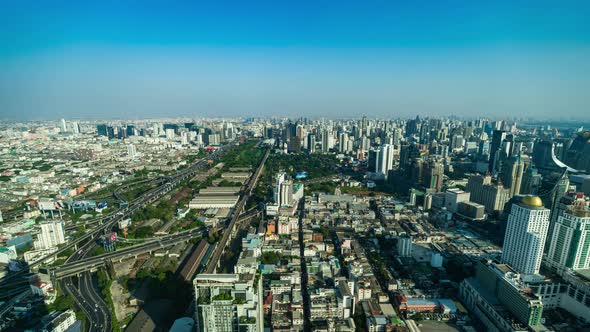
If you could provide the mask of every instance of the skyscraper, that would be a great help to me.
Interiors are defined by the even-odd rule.
[[[135,159],[137,155],[137,152],[135,146],[132,144],[128,144],[127,148],[128,154],[129,159]]]
[[[345,132],[341,133],[340,134],[339,136],[338,149],[340,153],[345,153],[347,152],[348,142],[348,137],[347,133],[343,133]]]
[[[569,268],[575,270],[590,268],[590,212],[587,207],[577,208],[571,205],[569,210],[559,216],[554,226],[551,240],[549,244],[548,259],[551,263],[560,268]]]
[[[506,137],[506,133],[501,130],[494,130],[493,132],[492,141],[490,147],[489,171],[493,173],[497,168],[497,163],[499,158],[499,154],[498,152],[503,141]]]
[[[393,162],[394,154],[394,145],[386,144],[381,147],[377,156],[376,173],[382,174],[386,180],[387,179],[389,171],[393,169],[394,161]]]
[[[67,124],[65,119],[61,119],[61,129],[60,127],[61,132],[65,133],[66,131],[67,133]]]
[[[433,159],[429,161],[429,162],[427,167],[423,178],[425,187],[431,189],[435,189],[436,192],[440,192],[443,182],[444,170],[444,166],[438,161]]]
[[[537,169],[533,165],[529,165],[526,170],[523,176],[520,193],[526,195],[530,194],[537,195],[540,186],[542,178],[541,174],[539,174]]]
[[[513,204],[508,218],[503,250],[502,257],[502,261],[510,265],[520,273],[526,275],[531,275],[538,274],[541,263],[543,250],[549,225],[549,215],[550,211],[543,206],[543,203],[538,196],[524,196],[520,202]]]
[[[279,188],[279,195],[280,201],[278,202],[279,206],[290,206],[292,202],[293,198],[293,182],[290,180],[286,180],[281,183],[281,184]]]
[[[311,155],[311,153],[315,153],[316,139],[315,135],[311,133],[309,133],[307,139],[308,139],[307,146],[308,151]]]
[[[322,132],[322,152],[324,153],[328,153],[331,148],[333,143],[332,134],[327,128],[324,128]]]
[[[510,158],[503,168],[502,177],[503,184],[510,189],[510,197],[512,197],[519,194],[523,176],[524,168],[524,163],[519,153],[517,157]]]

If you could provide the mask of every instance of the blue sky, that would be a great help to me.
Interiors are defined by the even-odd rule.
[[[82,1],[0,1],[0,119],[94,118],[134,118],[176,116],[299,116],[354,117],[363,114],[382,117],[461,115],[536,118],[587,119],[590,99],[590,1],[492,1],[485,4],[474,1],[282,1],[254,2],[97,1],[92,4]]]

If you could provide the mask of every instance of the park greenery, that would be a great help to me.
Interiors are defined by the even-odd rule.
[[[163,200],[156,205],[149,205],[133,214],[132,219],[133,222],[154,219],[159,219],[165,222],[169,221],[173,219],[176,211],[174,206],[168,201]]]
[[[120,327],[114,311],[114,305],[112,299],[110,287],[111,287],[112,281],[106,272],[102,270],[98,270],[97,275],[98,285],[102,295],[110,310],[112,315],[115,319],[112,320],[112,331],[123,331]]]
[[[262,253],[261,258],[261,263],[264,264],[276,264],[280,261],[281,257],[281,256],[279,253],[271,251],[267,252]]]
[[[319,154],[306,154],[302,153],[298,154],[280,154],[274,153],[269,156],[265,165],[268,176],[272,177],[281,171],[287,172],[288,175],[294,178],[298,172],[306,171],[308,174],[306,180],[326,177],[334,174],[336,170],[336,166],[338,162],[333,155]]]
[[[259,142],[256,140],[249,140],[233,148],[226,153],[222,156],[221,161],[225,163],[225,167],[246,167],[255,168],[260,161],[264,153],[263,149],[257,146]]]

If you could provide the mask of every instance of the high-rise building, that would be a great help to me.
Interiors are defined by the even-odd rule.
[[[398,238],[397,245],[397,252],[399,256],[404,257],[411,257],[412,253],[412,237],[407,235]]]
[[[389,144],[384,144],[380,149],[377,156],[376,169],[376,173],[383,175],[385,179],[387,179],[389,171],[393,169],[394,163],[394,146]]]
[[[37,237],[37,241],[34,242],[34,247],[37,249],[49,249],[66,242],[65,237],[64,229],[64,225],[63,221],[48,221],[40,224],[40,232]]]
[[[524,196],[519,202],[512,205],[511,211],[508,217],[507,225],[502,256],[502,260],[524,275],[533,275],[538,274],[541,263],[543,251],[549,226],[549,216],[550,210],[545,208],[541,199],[537,196]]]
[[[196,317],[197,331],[206,332],[262,332],[264,328],[264,323],[262,305],[262,279],[259,274],[242,273],[238,274],[200,274],[196,276],[193,282],[196,304]]]
[[[75,134],[80,134],[80,127],[78,123],[78,122],[73,121],[75,122],[73,122],[71,123],[72,131]]]
[[[502,184],[492,184],[492,179],[490,175],[474,175],[469,178],[466,190],[471,194],[470,199],[472,201],[484,205],[487,212],[492,213],[502,211],[506,202],[508,202],[510,198],[510,191],[508,188],[504,188]]]
[[[340,133],[339,137],[338,148],[338,149],[340,153],[345,153],[349,151],[347,151],[348,143],[348,134],[346,133]]]
[[[322,132],[322,152],[324,153],[328,153],[333,147],[333,140],[332,133],[326,128],[324,128]]]
[[[529,165],[523,175],[523,179],[522,180],[520,193],[524,195],[530,195],[530,194],[534,195],[538,194],[538,191],[541,184],[542,178],[541,174],[539,174],[537,169],[533,165]]]
[[[61,126],[60,131],[64,133],[68,131],[67,128],[67,124],[65,119],[61,119]]]
[[[277,205],[281,206],[281,190],[283,182],[287,181],[287,177],[286,173],[282,172],[277,175],[275,180],[274,195],[274,201]]]
[[[428,189],[433,189],[437,192],[440,192],[443,184],[444,168],[443,164],[433,159],[428,162],[428,164],[423,177],[424,186]]]
[[[167,139],[174,139],[175,137],[175,130],[171,128],[167,128],[166,130],[165,128],[165,135]]]
[[[293,182],[290,180],[285,180],[280,184],[279,191],[279,203],[278,201],[279,206],[291,206],[293,199]]]
[[[316,137],[314,134],[310,133],[307,138],[308,139],[307,146],[308,151],[311,155],[311,153],[315,153],[316,145]]]
[[[108,126],[106,124],[96,125],[97,130],[97,134],[100,136],[108,136]]]
[[[544,305],[540,297],[534,294],[520,278],[520,275],[509,266],[492,262],[479,261],[476,266],[476,276],[465,279],[460,284],[459,295],[462,301],[481,321],[487,331],[538,331],[545,330],[542,326],[542,314]]]
[[[504,186],[510,188],[510,197],[516,196],[520,193],[520,189],[522,182],[523,175],[524,169],[524,163],[520,155],[516,157],[510,158],[503,168],[502,179]]]
[[[137,152],[135,146],[132,144],[128,144],[127,149],[129,159],[135,159],[137,156]]]
[[[127,137],[132,136],[134,136],[136,132],[135,131],[135,126],[133,125],[127,125],[125,131],[126,131],[126,135]]]
[[[590,130],[582,133],[577,137],[573,141],[566,154],[565,162],[567,165],[576,169],[583,170],[590,173]]]
[[[574,270],[586,269],[590,268],[590,210],[586,207],[580,207],[570,206],[569,210],[558,217],[553,229],[552,237],[549,244],[548,259],[551,263],[560,268],[568,268]]]
[[[551,141],[543,140],[536,143],[534,146],[532,157],[534,164],[541,169],[549,168],[553,168],[554,164],[552,160],[552,154],[551,152],[553,147],[553,143]]]
[[[497,170],[497,163],[499,159],[499,151],[503,141],[506,137],[506,133],[502,130],[493,130],[492,141],[490,147],[489,171],[493,173]]]

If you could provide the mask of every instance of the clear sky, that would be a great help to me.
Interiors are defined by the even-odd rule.
[[[590,114],[590,1],[476,1],[323,1],[124,1],[0,0],[0,119],[115,118],[126,119],[175,116],[268,116],[357,117],[362,114],[381,117],[435,116],[454,115],[536,118],[588,119]]]

